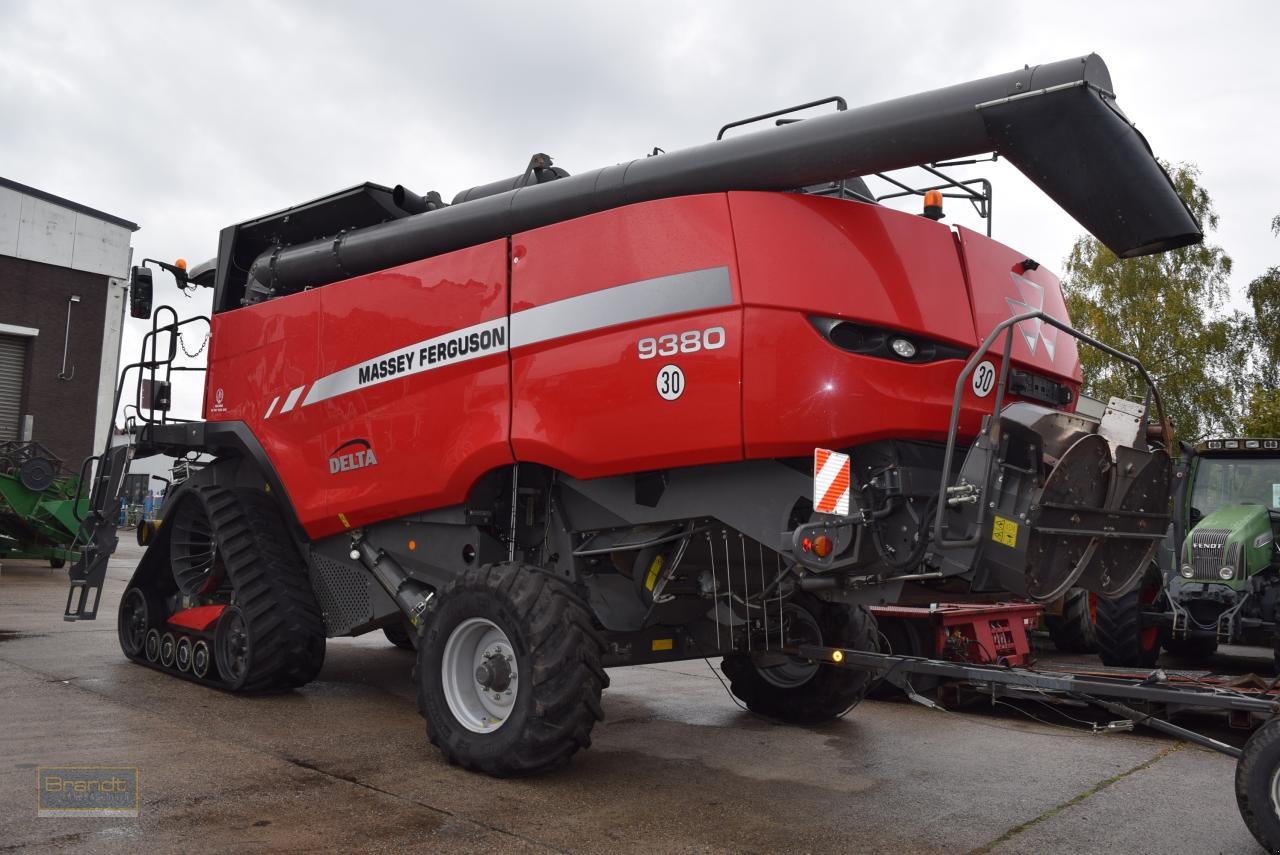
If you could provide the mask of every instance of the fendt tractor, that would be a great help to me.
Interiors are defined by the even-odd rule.
[[[571,176],[538,154],[521,175],[442,197],[366,184],[223,229],[215,262],[191,268],[161,263],[186,287],[212,287],[212,317],[180,319],[168,306],[157,310],[132,375],[131,443],[100,454],[83,558],[73,566],[66,618],[93,619],[115,537],[111,510],[129,455],[199,456],[209,462],[169,492],[163,517],[119,604],[119,640],[128,659],[204,685],[243,693],[303,686],[319,673],[327,638],[391,628],[417,645],[418,700],[430,739],[450,762],[495,775],[529,774],[558,764],[588,744],[611,666],[719,656],[733,693],[753,712],[805,724],[840,717],[865,695],[871,674],[822,664],[800,650],[815,645],[876,652],[879,635],[867,605],[894,602],[904,583],[945,583],[1047,601],[1075,586],[1115,599],[1136,586],[1168,524],[1172,434],[1144,368],[1120,352],[1071,330],[1057,277],[1026,254],[938,219],[940,194],[972,198],[972,185],[940,178],[921,215],[880,205],[865,177],[994,152],[1009,161],[1122,259],[1200,242],[1202,232],[1142,137],[1117,106],[1105,64],[1090,55],[877,104],[793,121],[781,111],[706,144]],[[1101,420],[1075,414],[1081,341],[1131,365],[1137,402],[1113,399]],[[201,422],[168,417],[179,336],[211,325]],[[151,317],[147,261],[132,276],[134,309]]]
[[[1101,659],[1107,664],[1152,667],[1162,649],[1177,657],[1200,661],[1214,654],[1220,644],[1253,644],[1273,647],[1276,664],[1280,668],[1280,556],[1275,543],[1280,530],[1280,438],[1215,438],[1192,445],[1184,443],[1175,465],[1173,519],[1167,539],[1160,546],[1158,567],[1153,564],[1143,582],[1121,598],[1097,602],[1097,637]]]

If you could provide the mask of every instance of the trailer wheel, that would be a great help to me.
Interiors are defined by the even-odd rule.
[[[404,622],[383,627],[383,632],[388,641],[399,648],[407,650],[417,650],[417,633],[412,627]]]
[[[753,712],[793,724],[816,724],[841,717],[866,696],[872,682],[870,672],[823,665],[795,657],[764,653],[737,653],[724,657],[720,668],[730,681],[730,690]],[[865,607],[826,602],[799,592],[782,608],[787,644],[812,644],[870,651],[879,650],[876,620]]]
[[[1254,733],[1246,743],[1236,768],[1235,783],[1237,803],[1243,820],[1257,841],[1269,852],[1280,852],[1280,718],[1272,718]]]
[[[532,567],[505,563],[468,569],[434,597],[419,644],[417,669],[419,709],[427,720],[427,735],[450,763],[499,777],[531,775],[562,764],[579,749],[589,747],[591,728],[604,717],[599,697],[609,681],[600,663],[605,644],[594,628],[589,607],[564,581]]]
[[[1070,653],[1092,653],[1096,645],[1096,616],[1098,595],[1080,588],[1072,588],[1064,595],[1061,615],[1045,615],[1046,628],[1057,650]]]
[[[1096,643],[1099,656],[1103,663],[1110,666],[1148,668],[1154,667],[1160,654],[1164,633],[1157,626],[1142,626],[1142,616],[1159,598],[1161,591],[1158,571],[1149,574],[1138,588],[1116,599],[1099,598],[1097,602]]]
[[[200,486],[187,495],[171,522],[173,539],[187,531],[186,548],[176,551],[175,580],[195,591],[228,594],[231,602],[224,610],[215,631],[213,657],[226,687],[234,691],[258,691],[297,688],[312,680],[322,667],[325,649],[325,628],[305,568],[272,497],[255,490]]]

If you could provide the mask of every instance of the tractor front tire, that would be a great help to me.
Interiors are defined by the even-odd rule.
[[[601,664],[605,643],[593,625],[590,607],[565,581],[536,568],[511,562],[471,568],[451,582],[433,599],[419,643],[417,669],[419,708],[426,720],[428,737],[449,763],[497,777],[514,777],[536,774],[566,763],[575,752],[589,746],[593,724],[604,718],[600,695],[609,682]]]
[[[737,653],[724,657],[720,668],[729,679],[731,692],[752,712],[791,724],[812,725],[840,718],[865,697],[873,681],[871,672],[814,663],[808,659],[765,653]],[[879,651],[876,620],[866,607],[824,601],[810,595],[797,593],[783,606],[784,632],[789,645],[800,643],[867,651]]]
[[[1057,650],[1069,653],[1090,653],[1095,650],[1096,642],[1095,619],[1095,605],[1099,597],[1083,589],[1071,588],[1063,597],[1062,613],[1058,615],[1045,615],[1046,628]]]

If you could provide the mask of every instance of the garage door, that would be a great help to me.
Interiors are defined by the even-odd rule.
[[[28,338],[0,334],[0,440],[17,440],[19,436]]]

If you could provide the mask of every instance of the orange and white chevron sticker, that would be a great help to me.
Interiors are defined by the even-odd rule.
[[[819,512],[843,515],[848,515],[850,503],[850,479],[851,467],[849,455],[825,449],[815,449],[814,464],[814,500],[815,510]]]

